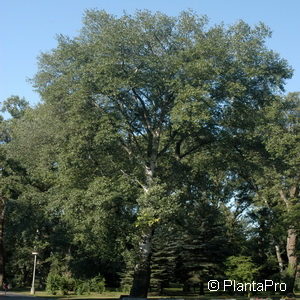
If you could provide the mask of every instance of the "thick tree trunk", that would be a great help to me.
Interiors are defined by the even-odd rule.
[[[295,277],[297,269],[297,257],[296,253],[297,241],[297,232],[295,229],[291,228],[289,230],[288,228],[288,233],[286,245],[286,251],[288,259],[288,267],[291,272],[294,276]]]
[[[289,227],[288,232],[286,248],[288,260],[287,279],[287,287],[288,291],[286,292],[290,292],[292,293],[294,288],[295,280],[297,269],[297,257],[296,253],[297,239],[297,233],[295,229]]]
[[[136,266],[134,272],[133,284],[130,292],[130,296],[137,297],[146,298],[147,296],[150,283],[150,264],[152,252],[152,244],[153,230],[149,230],[148,234],[144,234],[139,245],[139,262]]]
[[[293,293],[294,287],[297,268],[297,256],[296,252],[297,242],[297,232],[292,225],[287,229],[287,235],[286,250],[288,261],[288,267],[285,275],[285,279],[287,286],[287,293]],[[285,204],[287,212],[290,213],[293,208],[292,203],[290,199],[296,198],[299,194],[299,189],[297,185],[293,185],[289,190],[289,194],[281,189],[279,192],[281,198]]]
[[[294,273],[296,273],[297,265],[296,247],[297,245],[297,233],[295,229],[289,228],[291,229],[288,229],[287,245],[287,249],[288,263]]]
[[[4,277],[4,265],[5,261],[4,256],[4,227],[5,209],[6,200],[2,198],[0,200],[0,285],[2,288]]]

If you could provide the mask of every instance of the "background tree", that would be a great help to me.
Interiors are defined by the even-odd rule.
[[[13,120],[9,121],[0,116],[0,178],[1,182],[0,199],[0,285],[2,286],[5,274],[5,240],[7,221],[7,211],[9,203],[10,202],[17,199],[23,191],[26,180],[26,173],[17,160],[9,157],[7,149],[7,143],[9,143],[11,139],[11,127]],[[15,96],[12,96],[2,103],[1,111],[10,113],[13,118],[18,118],[23,114],[25,109],[29,106],[25,100]]]
[[[270,204],[282,211],[284,218],[283,222],[287,232],[286,253],[288,261],[288,265],[286,271],[286,279],[289,284],[289,290],[293,291],[298,261],[297,252],[298,245],[299,219],[299,170],[299,145],[298,141],[299,137],[299,93],[293,93],[286,97],[280,98],[268,109],[267,113],[268,123],[262,129],[264,143],[269,156],[264,170],[264,174],[269,179],[259,181],[264,184],[263,189],[266,200],[274,204]],[[274,197],[273,202],[269,197]]]
[[[251,196],[255,209],[253,216],[256,214],[255,221],[259,223],[260,239],[265,240],[263,244],[269,243],[273,249],[273,255],[277,258],[279,269],[282,273],[286,260],[287,263],[285,279],[288,284],[288,290],[292,293],[295,279],[297,260],[297,235],[298,231],[297,226],[299,217],[297,205],[298,200],[298,177],[297,173],[298,159],[297,126],[299,117],[297,113],[298,108],[298,94],[297,93],[284,97],[276,97],[273,102],[262,110],[261,119],[256,123],[257,127],[255,131],[243,133],[244,144],[234,145],[234,151],[231,155],[235,156],[237,164],[236,170],[236,174],[248,183],[252,196]],[[270,262],[267,262],[267,253],[261,254],[261,260],[264,255],[266,263],[270,266]],[[284,235],[288,236],[283,250],[282,248]],[[264,251],[268,252],[271,250],[266,247]],[[243,168],[237,167],[242,164]],[[282,258],[286,255],[286,259]]]

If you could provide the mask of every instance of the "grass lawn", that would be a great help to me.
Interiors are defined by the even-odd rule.
[[[155,296],[149,293],[148,298],[170,298],[175,299],[173,298],[184,299],[199,299],[203,300],[218,299],[230,299],[245,300],[250,298],[244,296],[226,295],[222,295],[215,293],[207,293],[206,295],[200,296],[197,294],[182,294],[182,291],[175,289],[166,289],[164,296]],[[51,295],[45,291],[41,291],[37,290],[35,294],[36,297],[52,298],[57,299],[78,299],[76,300],[83,299],[119,299],[120,295],[124,295],[127,293],[123,292],[107,291],[101,294],[92,293],[88,295],[89,294],[77,295],[73,294],[63,295],[57,294],[59,295]],[[16,290],[12,290],[11,292],[22,295],[31,295],[29,289],[20,289]],[[278,300],[283,296],[277,295],[271,295],[270,298]],[[266,294],[265,296],[254,295],[253,298],[267,298]],[[300,293],[296,293],[296,298],[300,298]]]
[[[64,295],[59,294],[55,295],[50,294],[45,291],[36,291],[35,294],[36,297],[42,297],[60,299],[91,299],[100,298],[104,299],[119,298],[121,294],[122,296],[125,292],[110,292],[110,291],[99,294],[94,293],[79,295],[72,294]],[[30,290],[26,289],[19,289],[17,290],[12,290],[11,292],[22,295],[31,295]]]

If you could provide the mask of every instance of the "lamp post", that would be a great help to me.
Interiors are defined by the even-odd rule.
[[[31,294],[35,294],[35,279],[36,265],[38,252],[34,252],[36,251],[32,252],[32,255],[34,255],[34,263],[33,274],[32,285],[31,290]]]

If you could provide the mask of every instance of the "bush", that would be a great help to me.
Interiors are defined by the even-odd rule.
[[[127,284],[125,284],[121,286],[121,290],[125,293],[129,293],[131,288],[131,285]]]
[[[53,295],[55,295],[57,290],[59,289],[59,285],[60,277],[58,274],[49,273],[46,282],[46,291],[49,293]]]
[[[89,280],[84,281],[82,280],[66,277],[68,276],[61,275],[55,272],[49,272],[46,282],[46,291],[51,294],[55,295],[59,292],[64,295],[68,293],[68,291],[74,291],[77,295],[88,294],[92,292],[98,293],[102,294],[105,290],[105,279],[100,275],[97,276]]]
[[[105,279],[100,275],[99,275],[89,280],[90,288],[91,291],[94,292],[102,294],[105,290]]]
[[[90,292],[100,293],[100,294],[104,292],[105,290],[105,281],[103,277],[99,275],[87,281],[77,280],[76,281],[74,290],[77,295],[88,294],[92,293]]]
[[[51,271],[48,275],[46,283],[46,291],[51,294],[56,295],[58,291],[59,292],[64,295],[68,293],[69,287],[69,279],[64,276],[60,275],[56,273],[51,273]]]
[[[89,293],[91,292],[89,282],[84,281],[80,280],[76,280],[75,283],[76,281],[75,285],[74,290],[77,295],[87,294],[91,294]]]

